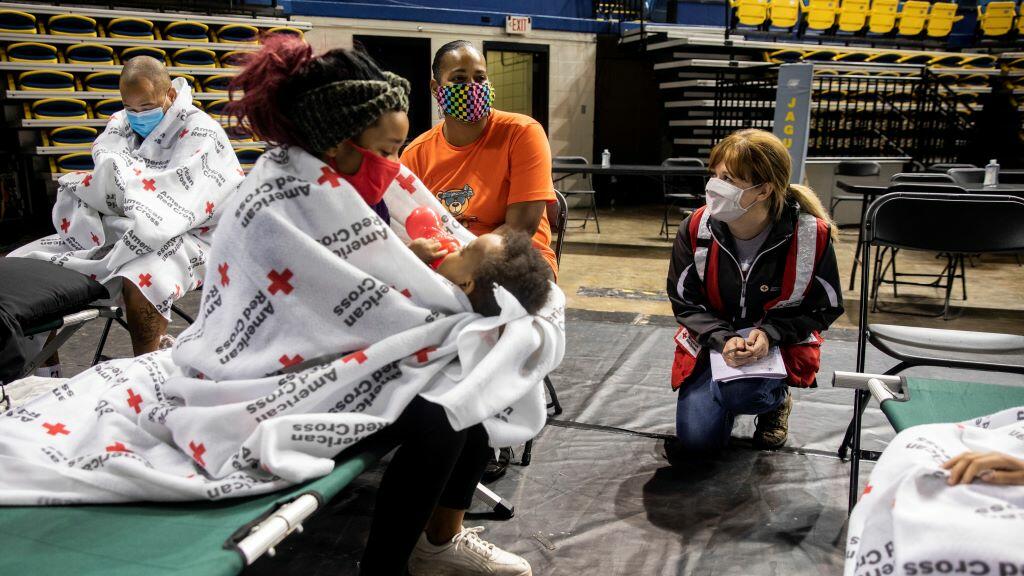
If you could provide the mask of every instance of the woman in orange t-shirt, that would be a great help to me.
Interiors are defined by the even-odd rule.
[[[476,235],[510,229],[533,235],[533,244],[541,252],[557,276],[556,256],[550,247],[551,231],[546,216],[546,204],[555,201],[551,172],[551,155],[547,137],[542,126],[529,116],[491,109],[493,91],[487,77],[486,62],[482,54],[467,41],[460,40],[442,46],[434,56],[430,88],[445,120],[414,140],[401,155],[401,162],[411,169],[458,221]],[[425,240],[410,246],[421,258],[432,259],[441,255],[439,246],[428,246]]]

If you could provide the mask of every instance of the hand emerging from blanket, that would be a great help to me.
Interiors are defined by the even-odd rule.
[[[943,465],[944,469],[950,470],[948,485],[968,484],[977,479],[985,483],[1001,485],[1024,485],[1024,460],[1018,459],[1006,454],[995,452],[982,453],[972,452],[965,452],[951,459]]]
[[[411,241],[408,245],[409,249],[422,261],[428,264],[448,254],[448,250],[436,239],[432,238],[418,238]]]

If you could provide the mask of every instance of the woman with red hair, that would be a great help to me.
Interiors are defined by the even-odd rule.
[[[389,213],[382,197],[399,173],[398,153],[408,134],[408,81],[381,69],[364,53],[338,48],[316,56],[303,40],[288,36],[271,36],[231,83],[231,89],[245,94],[230,104],[229,112],[246,129],[276,147],[266,153],[260,162],[310,164],[310,156],[332,168],[336,174],[347,181],[386,222]],[[443,407],[417,396],[382,434],[399,445],[380,483],[372,526],[360,568],[364,575],[443,574],[487,574],[524,576],[532,573],[528,562],[478,538],[479,528],[465,529],[461,523],[492,452],[482,424],[455,431]],[[437,247],[426,243],[410,246],[423,260],[437,257]]]

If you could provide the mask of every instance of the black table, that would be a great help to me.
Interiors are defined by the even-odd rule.
[[[695,166],[672,166],[615,164],[605,167],[599,164],[583,164],[555,163],[552,167],[552,172],[558,174],[584,174],[618,176],[630,175],[653,176],[705,176],[708,168]]]

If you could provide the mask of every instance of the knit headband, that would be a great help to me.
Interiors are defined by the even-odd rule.
[[[308,151],[321,157],[326,150],[361,133],[385,113],[398,110],[408,112],[410,85],[406,79],[389,72],[384,72],[385,80],[344,80],[324,85],[299,96],[292,108],[293,123],[302,132]]]

